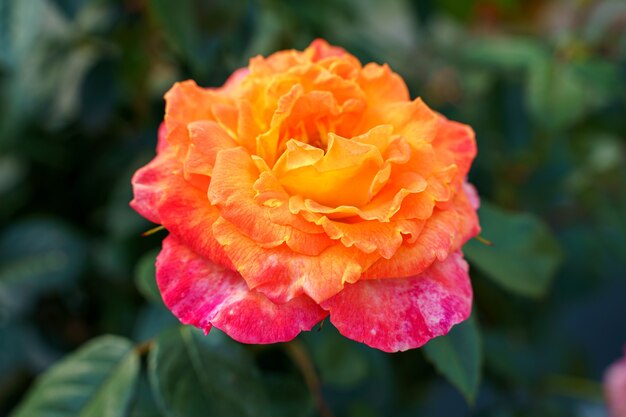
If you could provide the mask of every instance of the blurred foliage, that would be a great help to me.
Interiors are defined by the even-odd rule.
[[[204,415],[210,410],[219,415],[315,416],[328,407],[335,416],[605,416],[600,385],[603,369],[619,356],[626,339],[625,277],[626,231],[626,3],[620,0],[480,0],[300,1],[33,0],[0,0],[0,415],[30,416],[62,415],[155,416]],[[484,238],[495,243],[491,248],[473,240],[467,245],[475,294],[475,318],[419,350],[389,355],[346,340],[328,323],[296,340],[298,356],[291,345],[243,346],[214,331],[207,337],[177,324],[155,293],[153,261],[164,232],[141,238],[151,225],[129,209],[131,174],[154,154],[157,128],[163,116],[163,95],[175,81],[192,78],[204,86],[217,86],[252,56],[306,45],[317,36],[344,47],[364,61],[387,62],[405,78],[412,94],[447,116],[474,126],[480,151],[470,177],[485,202],[481,212]]]

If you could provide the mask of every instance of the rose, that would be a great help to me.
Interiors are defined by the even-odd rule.
[[[611,417],[626,417],[626,348],[625,351],[625,357],[610,366],[605,373],[604,378],[605,395],[609,411]]]
[[[476,151],[473,130],[431,111],[420,99],[411,101],[403,80],[385,65],[361,65],[355,57],[318,39],[303,51],[282,51],[265,58],[253,57],[248,68],[237,70],[221,88],[205,89],[190,81],[175,84],[166,95],[166,118],[160,129],[157,156],[133,176],[134,198],[130,205],[149,220],[163,225],[169,232],[157,261],[157,280],[164,302],[181,321],[208,331],[215,326],[243,343],[268,343],[291,340],[302,330],[309,330],[327,315],[342,335],[386,351],[399,351],[420,346],[470,316],[472,294],[467,267],[459,250],[465,241],[478,233],[477,196],[465,179]]]

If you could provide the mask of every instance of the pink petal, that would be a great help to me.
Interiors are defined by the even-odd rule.
[[[626,355],[624,358],[613,364],[608,368],[604,376],[604,381],[605,393],[607,404],[611,417],[626,417]]]
[[[159,127],[158,130],[158,134],[157,149],[156,147],[157,153],[159,153],[165,150],[168,145],[166,140],[167,132],[165,122],[162,122]]]
[[[184,323],[196,326],[207,332],[214,326],[225,332],[234,339],[244,343],[272,343],[292,340],[301,330],[309,330],[328,314],[306,296],[297,297],[284,304],[274,304],[263,295],[255,291],[251,291],[238,273],[215,264],[200,257],[178,241],[174,236],[170,235],[163,241],[163,248],[157,259],[157,282],[166,306]]]
[[[420,347],[434,337],[446,334],[452,326],[466,319],[471,314],[472,293],[467,264],[463,259],[460,251],[449,255],[447,259],[436,263],[419,275],[405,278],[360,281],[354,284],[345,286],[342,292],[321,304],[330,314],[331,321],[344,336],[378,349],[388,352],[395,352]]]
[[[134,197],[130,204],[130,206],[147,219],[155,223],[162,223],[157,208],[162,196],[171,171],[178,165],[172,148],[161,146],[162,141],[160,139],[159,144],[160,149],[158,155],[151,161],[137,171],[132,178],[132,182]]]
[[[480,198],[476,189],[474,185],[466,181],[463,184],[463,188],[473,209],[478,210],[480,207]]]

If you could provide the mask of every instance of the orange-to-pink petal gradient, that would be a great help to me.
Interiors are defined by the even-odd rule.
[[[405,82],[386,65],[361,64],[354,56],[319,39],[303,51],[290,50],[251,59],[249,66],[235,72],[221,88],[199,88],[192,80],[175,84],[166,95],[165,119],[160,129],[156,157],[133,176],[134,198],[130,205],[149,220],[163,225],[169,232],[157,261],[157,281],[165,303],[181,321],[209,331],[212,325],[244,343],[270,343],[290,340],[328,316],[342,335],[390,353],[418,347],[470,316],[472,293],[467,266],[461,254],[461,246],[480,231],[477,216],[478,197],[466,178],[477,149],[471,127],[454,122],[429,109],[421,99],[411,100]]]

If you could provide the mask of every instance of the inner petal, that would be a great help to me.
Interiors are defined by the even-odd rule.
[[[370,187],[384,162],[379,150],[374,146],[352,141],[330,133],[328,134],[329,145],[326,153],[313,147],[290,140],[286,150],[281,156],[274,167],[274,171],[282,186],[292,195],[298,195],[315,201],[328,206],[335,207],[343,205],[362,206],[370,200]]]

